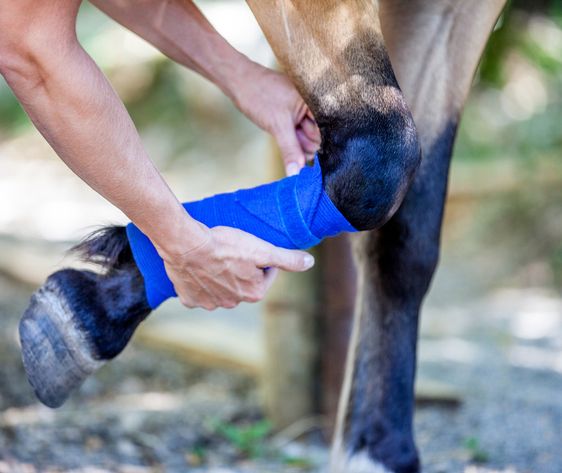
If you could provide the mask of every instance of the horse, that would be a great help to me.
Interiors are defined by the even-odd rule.
[[[338,209],[358,231],[351,237],[358,274],[358,282],[353,327],[332,447],[331,468],[332,473],[415,473],[422,470],[413,432],[414,386],[419,317],[422,304],[438,263],[441,229],[451,154],[463,106],[485,44],[505,5],[504,0],[246,0],[279,61],[308,104],[321,130],[322,142],[318,155],[323,170],[323,185]],[[123,350],[139,323],[150,314],[143,278],[135,262],[124,227],[106,227],[76,247],[85,259],[101,264],[103,272],[69,269],[54,272],[34,295],[20,326],[23,356],[31,383],[37,391],[51,382],[53,392],[42,392],[44,403],[57,405],[89,374]],[[31,323],[44,313],[58,314],[50,323],[63,323],[78,318],[92,336],[88,341],[95,355],[81,353],[49,355],[48,343]],[[59,386],[50,373],[38,370],[40,356],[65,373]]]

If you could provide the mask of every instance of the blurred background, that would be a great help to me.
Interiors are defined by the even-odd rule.
[[[57,158],[33,127],[4,82],[0,82],[0,472],[102,471],[276,472],[321,471],[327,462],[326,427],[329,423],[322,406],[315,324],[320,316],[312,305],[320,268],[305,276],[280,279],[267,301],[229,311],[186,311],[175,301],[167,302],[143,327],[124,354],[89,380],[65,407],[54,412],[37,404],[23,374],[15,328],[31,294],[51,271],[76,263],[64,253],[73,243],[101,224],[126,222],[126,218],[79,180]],[[559,472],[562,464],[562,96],[562,1],[512,1],[491,38],[468,102],[455,149],[444,231],[442,262],[425,306],[421,332],[416,433],[427,472]],[[105,72],[128,107],[152,157],[181,201],[224,191],[256,185],[277,176],[270,138],[245,119],[215,86],[164,58],[160,53],[85,2],[79,15],[78,33],[83,45]],[[197,1],[217,29],[236,47],[262,64],[273,65],[272,53],[243,1]]]

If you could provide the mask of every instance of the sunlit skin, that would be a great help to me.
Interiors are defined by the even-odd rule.
[[[123,211],[153,242],[165,261],[167,271],[182,302],[189,307],[233,307],[242,301],[256,301],[263,297],[275,276],[276,271],[264,272],[263,267],[278,268],[289,271],[305,271],[313,265],[313,258],[305,252],[280,249],[241,231],[225,228],[209,229],[189,217],[150,159],[124,106],[101,71],[80,45],[74,28],[81,0],[7,0],[0,5],[0,71],[35,125],[66,164],[91,187]],[[297,172],[318,147],[320,139],[318,130],[303,100],[288,79],[283,75],[260,66],[235,50],[218,34],[190,1],[109,1],[94,2],[108,14],[155,45],[174,60],[197,71],[217,85],[255,123],[272,134],[280,145],[287,171],[292,174]]]

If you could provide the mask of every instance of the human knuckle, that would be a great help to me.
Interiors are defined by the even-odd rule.
[[[192,308],[193,306],[191,300],[187,298],[183,297],[179,297],[180,303],[184,306],[188,308]]]
[[[275,253],[270,249],[265,249],[261,254],[261,260],[266,264],[273,264],[276,262]]]
[[[257,302],[263,299],[263,298],[265,294],[265,289],[260,286],[258,286],[254,288],[247,294],[247,301],[250,302]]]

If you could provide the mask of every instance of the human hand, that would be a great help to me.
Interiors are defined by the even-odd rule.
[[[272,134],[280,147],[287,175],[296,175],[305,164],[307,160],[311,160],[320,146],[321,139],[319,130],[309,109],[293,84],[285,75],[249,61],[246,71],[241,75],[243,79],[232,88],[234,102],[243,113],[258,126]]]
[[[183,254],[173,256],[160,249],[160,253],[163,257],[166,270],[183,305],[190,308],[201,307],[211,311],[219,307],[233,308],[243,301],[256,302],[263,298],[277,275],[277,269],[294,272],[301,272],[310,269],[314,263],[313,257],[305,252],[278,248],[248,233],[229,227],[216,227],[207,231],[207,238],[203,243]]]

